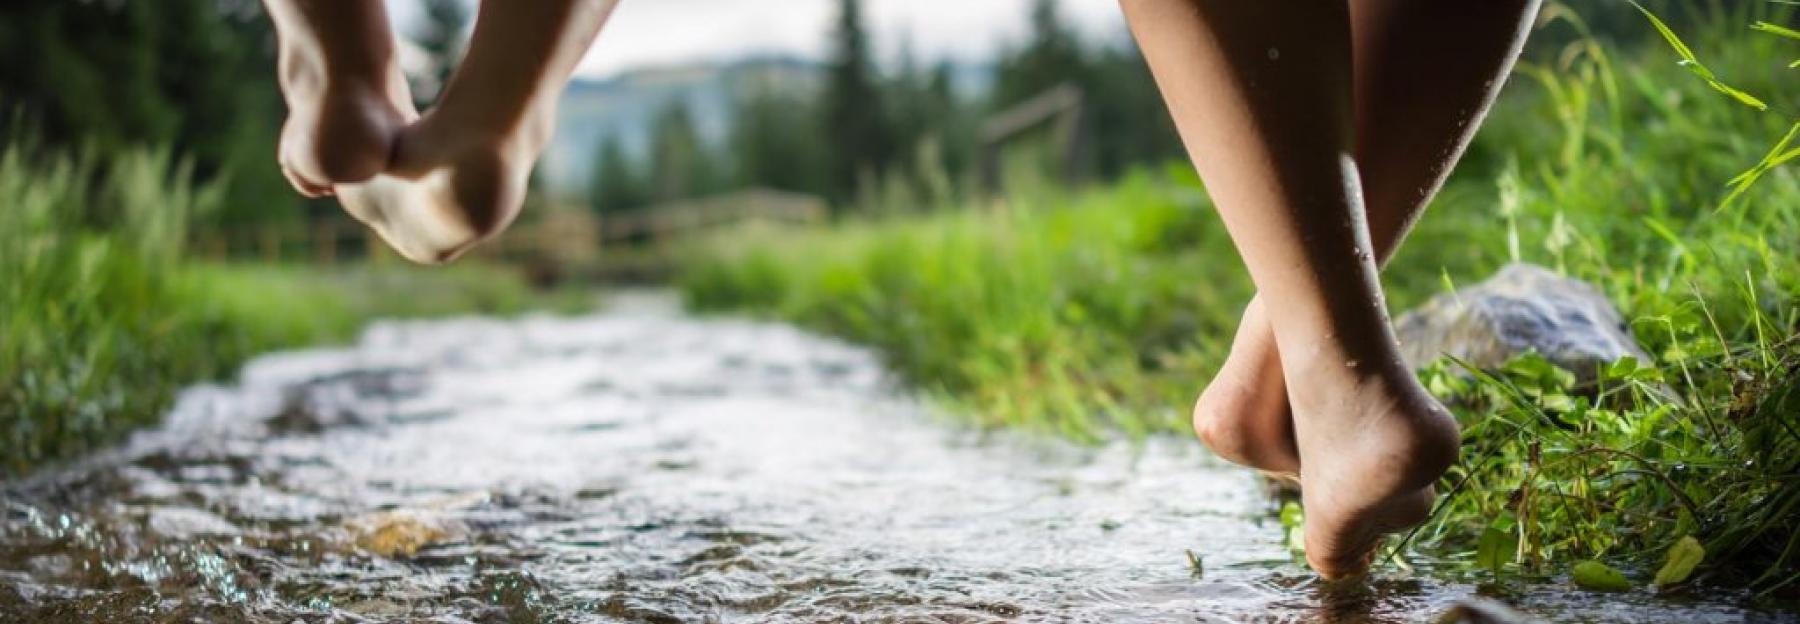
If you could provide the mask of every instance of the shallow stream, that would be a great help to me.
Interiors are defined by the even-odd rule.
[[[1365,591],[1326,590],[1290,558],[1258,478],[1212,459],[1187,439],[1086,448],[1008,434],[978,435],[939,421],[892,384],[872,353],[781,325],[684,317],[666,303],[628,298],[634,304],[590,317],[388,323],[371,327],[354,347],[268,355],[250,364],[233,384],[190,389],[161,427],[78,464],[0,486],[0,622],[343,621],[528,622],[1058,622],[1428,621],[1480,589],[1430,573],[1387,570]],[[1511,594],[1505,601],[1550,621],[1636,622],[1789,621],[1787,616],[1743,610],[1731,595],[1669,601],[1640,594],[1599,595],[1548,585]]]

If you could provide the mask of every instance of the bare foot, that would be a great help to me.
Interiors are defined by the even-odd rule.
[[[1461,439],[1456,421],[1420,384],[1396,353],[1358,359],[1333,348],[1322,348],[1305,361],[1285,363],[1288,379],[1305,380],[1289,386],[1288,393],[1295,412],[1295,431],[1301,458],[1302,499],[1306,510],[1305,536],[1307,559],[1316,572],[1328,579],[1365,573],[1381,537],[1425,521],[1435,498],[1433,484],[1456,460]]]
[[[398,68],[390,65],[385,71],[328,73],[322,55],[296,44],[285,44],[281,56],[281,87],[290,112],[281,132],[278,159],[284,174],[300,193],[312,197],[331,194],[333,185],[367,181],[387,167],[400,131],[415,117],[406,84]]]
[[[549,140],[554,111],[548,104],[535,108],[519,126],[511,132],[490,133],[472,129],[476,124],[460,122],[433,111],[401,133],[389,168],[366,183],[337,186],[338,196],[346,211],[371,227],[402,256],[422,264],[437,264],[451,261],[480,242],[505,229],[517,215],[525,197],[530,170]]]
[[[1258,469],[1284,480],[1297,480],[1300,472],[1300,457],[1277,345],[1259,297],[1246,307],[1227,360],[1199,398],[1193,413],[1193,426],[1200,439],[1220,457],[1237,464]]]

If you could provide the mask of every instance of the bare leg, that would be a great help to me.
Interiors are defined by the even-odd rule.
[[[401,133],[390,169],[366,184],[339,186],[340,197],[347,210],[368,224],[403,255],[421,263],[445,262],[510,225],[522,204],[530,171],[552,135],[557,97],[598,34],[618,0],[498,0],[482,3],[468,55],[445,89],[439,105]]]
[[[1498,0],[1478,2],[1446,2],[1430,0],[1351,0],[1355,81],[1356,155],[1364,190],[1371,238],[1378,261],[1385,265],[1437,192],[1475,134],[1517,58],[1541,0]],[[1237,463],[1277,473],[1297,473],[1299,461],[1278,353],[1260,299],[1248,305],[1229,358],[1195,406],[1194,428],[1216,453]]]
[[[284,172],[298,191],[309,196],[328,194],[333,184],[369,180],[387,166],[398,133],[411,118],[410,95],[395,61],[393,36],[382,3],[362,0],[264,0],[279,35],[279,81],[291,113],[283,127],[278,158]]]
[[[1455,460],[1459,440],[1456,423],[1422,388],[1401,359],[1385,311],[1365,219],[1351,139],[1353,130],[1350,14],[1346,4],[1330,0],[1122,0],[1126,14],[1194,160],[1254,280],[1266,301],[1289,390],[1300,457],[1309,563],[1323,576],[1336,577],[1362,572],[1381,535],[1420,522],[1430,510],[1432,484]]]

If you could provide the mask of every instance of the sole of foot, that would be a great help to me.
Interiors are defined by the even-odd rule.
[[[1325,359],[1336,366],[1288,367],[1307,383],[1291,386],[1288,393],[1295,411],[1295,430],[1301,457],[1302,500],[1306,511],[1305,540],[1308,562],[1319,575],[1332,580],[1365,574],[1382,537],[1426,521],[1435,498],[1433,484],[1456,462],[1460,440],[1458,425],[1445,409],[1427,393],[1396,355],[1386,367],[1356,366],[1353,359]]]
[[[1198,399],[1193,412],[1193,424],[1196,434],[1215,454],[1228,461],[1262,471],[1272,478],[1291,482],[1299,479],[1300,459],[1282,366],[1273,332],[1264,314],[1260,299],[1255,299],[1246,307],[1228,357],[1217,374]]]
[[[496,136],[473,132],[429,115],[400,134],[392,161],[386,170],[364,183],[337,186],[337,195],[346,211],[370,227],[401,256],[420,264],[440,264],[452,261],[476,245],[505,229],[518,214],[525,198],[530,172],[547,139],[548,132],[539,127],[548,123],[548,119],[534,121],[525,132]]]

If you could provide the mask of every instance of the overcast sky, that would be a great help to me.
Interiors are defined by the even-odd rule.
[[[623,0],[579,71],[588,77],[604,77],[632,67],[730,59],[759,54],[786,54],[822,59],[836,10],[837,0]],[[864,0],[864,10],[879,53],[889,60],[907,37],[922,60],[954,59],[976,61],[989,59],[996,50],[1023,37],[1031,0]],[[1064,16],[1091,40],[1121,40],[1126,35],[1116,0],[1062,0]],[[403,32],[417,22],[419,12],[416,0],[386,0],[396,23]]]

